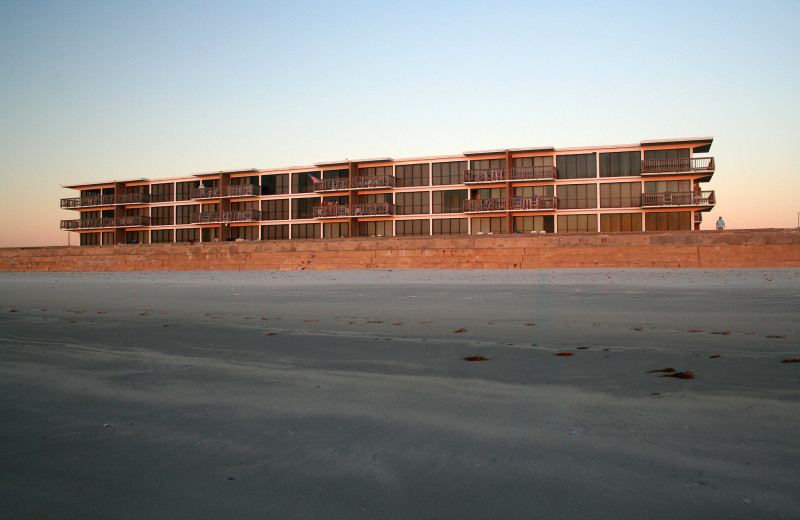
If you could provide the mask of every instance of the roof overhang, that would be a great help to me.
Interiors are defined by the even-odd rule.
[[[66,185],[61,185],[62,188],[71,189],[87,189],[99,187],[104,187],[113,186],[118,183],[148,182],[152,179],[145,178],[136,178],[134,179],[114,180],[110,181],[98,182],[83,183]]]
[[[714,139],[713,137],[698,137],[696,138],[678,138],[670,139],[644,140],[640,142],[641,147],[646,147],[670,145],[688,145],[692,148],[694,153],[704,153],[709,152]]]
[[[209,177],[218,176],[222,174],[248,173],[257,173],[260,171],[254,168],[247,169],[226,170],[211,172],[203,172],[192,174],[193,177]]]

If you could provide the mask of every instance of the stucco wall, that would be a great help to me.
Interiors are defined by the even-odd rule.
[[[212,243],[191,245],[171,244],[25,248],[0,248],[0,271],[104,271],[298,269],[393,268],[501,268],[657,267],[726,268],[761,267],[800,267],[800,230],[794,229],[760,230],[626,233],[610,234],[490,235],[433,237],[408,237]]]

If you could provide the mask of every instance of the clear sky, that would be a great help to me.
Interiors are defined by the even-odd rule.
[[[713,135],[717,172],[703,188],[716,190],[718,203],[702,224],[708,230],[721,214],[730,228],[796,227],[800,198],[800,0],[624,2],[448,1],[357,2],[265,1],[72,1],[2,0],[0,8],[0,246],[66,245],[68,233],[58,230],[60,220],[78,217],[59,208],[59,198],[78,195],[60,185],[116,179],[176,177],[209,170],[280,167],[347,158],[441,155],[472,150],[547,145],[561,147],[634,143],[646,139]]]

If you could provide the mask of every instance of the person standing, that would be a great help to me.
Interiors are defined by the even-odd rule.
[[[716,229],[719,230],[724,230],[725,224],[725,222],[721,216],[720,216],[716,222]]]

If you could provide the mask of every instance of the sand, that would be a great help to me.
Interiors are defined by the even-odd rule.
[[[577,518],[800,518],[800,364],[780,361],[800,356],[800,269],[746,270],[576,270],[528,271],[431,271],[421,270],[147,273],[0,273],[0,502],[4,518],[238,519]],[[679,379],[648,371],[666,368],[695,373],[695,379]],[[484,356],[486,361],[463,361],[466,356]]]

